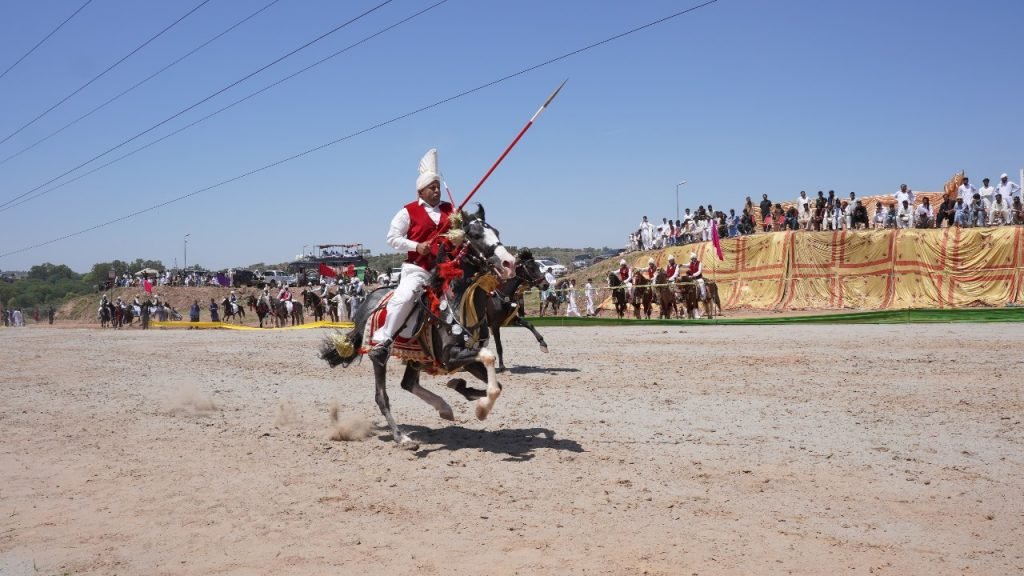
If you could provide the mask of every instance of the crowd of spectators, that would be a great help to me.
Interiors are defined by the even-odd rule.
[[[948,194],[916,194],[904,183],[892,196],[861,199],[852,191],[847,198],[839,198],[834,191],[818,191],[816,197],[811,198],[802,190],[795,202],[773,202],[765,193],[757,206],[748,195],[739,215],[733,207],[726,212],[713,209],[712,205],[700,206],[692,212],[688,207],[678,220],[663,218],[660,224],[651,223],[645,215],[638,228],[628,236],[627,250],[648,250],[711,240],[715,231],[722,239],[761,232],[792,231],[820,231],[901,228],[937,228],[943,225],[963,227],[1012,225],[1024,225],[1024,205],[1019,184],[1009,181],[1007,173],[1002,175],[998,184],[992,187],[988,178],[983,179],[981,189],[976,189],[965,176],[956,191]]]

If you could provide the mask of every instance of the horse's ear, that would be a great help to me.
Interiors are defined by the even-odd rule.
[[[485,221],[485,213],[482,204],[477,203],[477,209],[474,215],[476,219],[481,221]]]
[[[533,258],[532,253],[528,248],[523,248],[525,249],[520,250],[518,254],[519,259],[524,260],[528,260]]]

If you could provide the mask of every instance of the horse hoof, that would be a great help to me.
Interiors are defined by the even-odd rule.
[[[548,353],[549,351],[548,346],[546,345],[541,345],[540,348],[543,353]]]
[[[439,415],[442,419],[450,421],[455,421],[454,415],[452,409],[447,410],[439,412]]]
[[[398,442],[399,449],[408,450],[416,450],[419,448],[419,444],[406,435],[402,435]]]
[[[475,412],[477,419],[482,421],[486,419],[489,414],[489,409],[486,405],[486,398],[480,398],[477,402]]]
[[[496,369],[496,372],[501,373],[506,371],[507,369],[504,365],[500,366]]]

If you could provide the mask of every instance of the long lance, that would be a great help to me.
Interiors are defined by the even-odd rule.
[[[530,119],[496,161],[457,208],[461,211],[498,166],[546,108],[554,99],[567,81],[566,78],[558,87],[547,99],[543,104]]]

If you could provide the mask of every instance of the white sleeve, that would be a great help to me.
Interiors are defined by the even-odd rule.
[[[394,217],[391,222],[387,236],[387,242],[389,246],[396,250],[407,252],[411,252],[416,250],[417,243],[411,240],[406,237],[410,227],[410,218],[407,210],[403,207]]]

